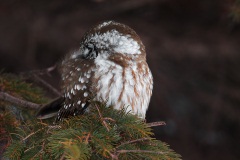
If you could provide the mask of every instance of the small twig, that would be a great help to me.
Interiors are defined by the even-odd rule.
[[[110,130],[106,122],[102,116],[98,107],[97,106],[97,105],[94,106],[97,108],[100,118],[101,119],[103,124],[106,128],[109,132]]]
[[[61,129],[61,126],[59,125],[55,125],[51,126],[48,126],[47,134],[48,133],[52,130],[55,129]]]
[[[45,141],[44,139],[42,146],[42,150],[44,150],[45,146]]]
[[[53,93],[58,96],[61,96],[61,93],[55,88],[50,84],[44,80],[40,77],[39,76],[39,75],[43,75],[48,74],[46,75],[51,76],[50,72],[51,72],[57,68],[57,65],[56,64],[52,66],[45,69],[40,70],[36,70],[25,72],[20,73],[20,74],[24,79],[28,78],[26,79],[31,79],[41,84],[48,89]]]
[[[56,69],[57,65],[56,64],[52,66],[44,69],[38,70],[34,70],[27,72],[20,73],[24,75],[26,74],[29,75],[35,74],[36,75],[42,75],[46,74],[50,76],[50,72],[54,71]]]
[[[116,148],[120,148],[119,147],[124,145],[133,143],[141,141],[145,141],[153,139],[154,138],[140,138],[142,139],[138,139],[130,141],[123,143],[116,147]]]
[[[57,65],[56,64],[52,66],[45,69],[40,70],[36,70],[25,72],[20,73],[20,74],[24,79],[28,78],[26,79],[31,79],[41,84],[48,89],[53,93],[58,96],[61,96],[61,93],[55,88],[50,84],[44,80],[40,77],[39,76],[39,75],[43,75],[48,74],[46,75],[51,76],[50,72],[51,72],[56,69]]]
[[[118,155],[122,153],[131,153],[129,152],[136,153],[152,153],[159,154],[163,154],[165,153],[160,151],[156,151],[142,150],[119,150],[115,152],[119,153],[118,154]]]
[[[10,133],[10,135],[15,135],[21,137],[23,140],[23,136],[19,135],[21,134],[14,133]]]
[[[44,129],[45,128],[41,128],[39,129],[35,132],[33,132],[21,140],[24,141],[33,135],[40,131]]]
[[[43,149],[42,149],[34,155],[31,159],[35,159],[35,157],[37,157],[39,153],[43,151]]]
[[[163,121],[158,121],[160,122],[155,122],[147,123],[148,128],[149,127],[152,127],[165,125],[167,124]]]
[[[36,146],[31,146],[33,147],[27,148],[25,151],[24,149],[24,153],[25,153],[34,148]]]
[[[90,136],[91,135],[90,132],[89,132],[85,140],[86,143],[88,144]]]
[[[34,103],[20,99],[12,96],[4,92],[0,92],[0,100],[6,101],[14,104],[20,106],[30,109],[40,109],[38,108],[42,105]]]
[[[60,160],[64,160],[65,158],[65,151],[62,156],[61,155]]]
[[[55,125],[51,126],[51,125],[47,127],[50,129],[61,129],[61,126],[59,125]]]
[[[110,153],[109,153],[112,159],[113,160],[118,160],[118,155],[117,155]]]
[[[58,96],[61,96],[61,93],[50,84],[48,83],[37,75],[34,75],[35,80],[43,85],[52,92]]]
[[[112,158],[113,159],[118,160],[119,154],[124,153],[150,153],[159,154],[163,154],[166,152],[157,151],[143,150],[119,150],[115,152],[115,154],[110,153],[110,154]]]
[[[103,118],[103,120],[110,120],[108,121],[117,122],[113,119],[108,117],[104,117],[106,118]]]

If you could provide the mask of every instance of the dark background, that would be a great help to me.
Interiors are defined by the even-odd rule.
[[[155,127],[154,131],[158,139],[168,143],[176,152],[182,155],[184,160],[209,160],[215,159],[222,160],[228,159],[234,160],[240,159],[240,126],[240,38],[239,17],[240,9],[234,8],[236,1],[222,0],[204,0],[200,1],[186,0],[119,0],[85,0],[53,1],[1,0],[0,5],[0,68],[8,72],[18,73],[38,69],[43,69],[53,65],[61,60],[64,55],[72,50],[78,48],[82,35],[92,26],[105,20],[113,20],[127,24],[139,34],[146,46],[148,62],[154,77],[154,91],[147,117],[148,122],[165,120],[168,126]],[[59,76],[55,74],[51,77],[47,77],[48,81],[57,88],[59,88]]]

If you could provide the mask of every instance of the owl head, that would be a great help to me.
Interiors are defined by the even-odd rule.
[[[141,41],[139,37],[134,30],[127,26],[113,21],[107,21],[97,25],[87,32],[83,38],[81,42],[79,50],[75,51],[71,56],[70,58],[73,59],[79,58],[86,59],[95,59],[99,56],[103,57],[104,58],[109,58],[116,55],[129,57],[133,58],[136,57],[136,58],[140,56],[145,58],[145,48]]]

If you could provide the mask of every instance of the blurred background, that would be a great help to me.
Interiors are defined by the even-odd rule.
[[[1,0],[0,5],[0,68],[6,72],[17,73],[50,67],[61,60],[66,53],[78,48],[82,36],[89,28],[98,23],[107,20],[114,20],[128,25],[137,32],[146,46],[148,63],[154,76],[154,90],[147,116],[147,122],[160,121],[165,121],[167,126],[154,127],[154,131],[157,138],[169,144],[172,149],[181,154],[184,160],[210,160],[214,159],[223,160],[227,159],[235,160],[240,159],[240,43],[240,0],[203,0],[199,1],[187,0],[108,0],[74,0],[62,1],[56,0],[52,1],[42,0],[35,1],[25,0]],[[51,77],[46,76],[47,81],[59,89],[59,76],[56,72]]]

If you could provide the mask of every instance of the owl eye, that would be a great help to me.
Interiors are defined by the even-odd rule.
[[[95,45],[91,42],[87,43],[84,47],[83,58],[86,59],[95,59],[98,55],[98,51]]]

